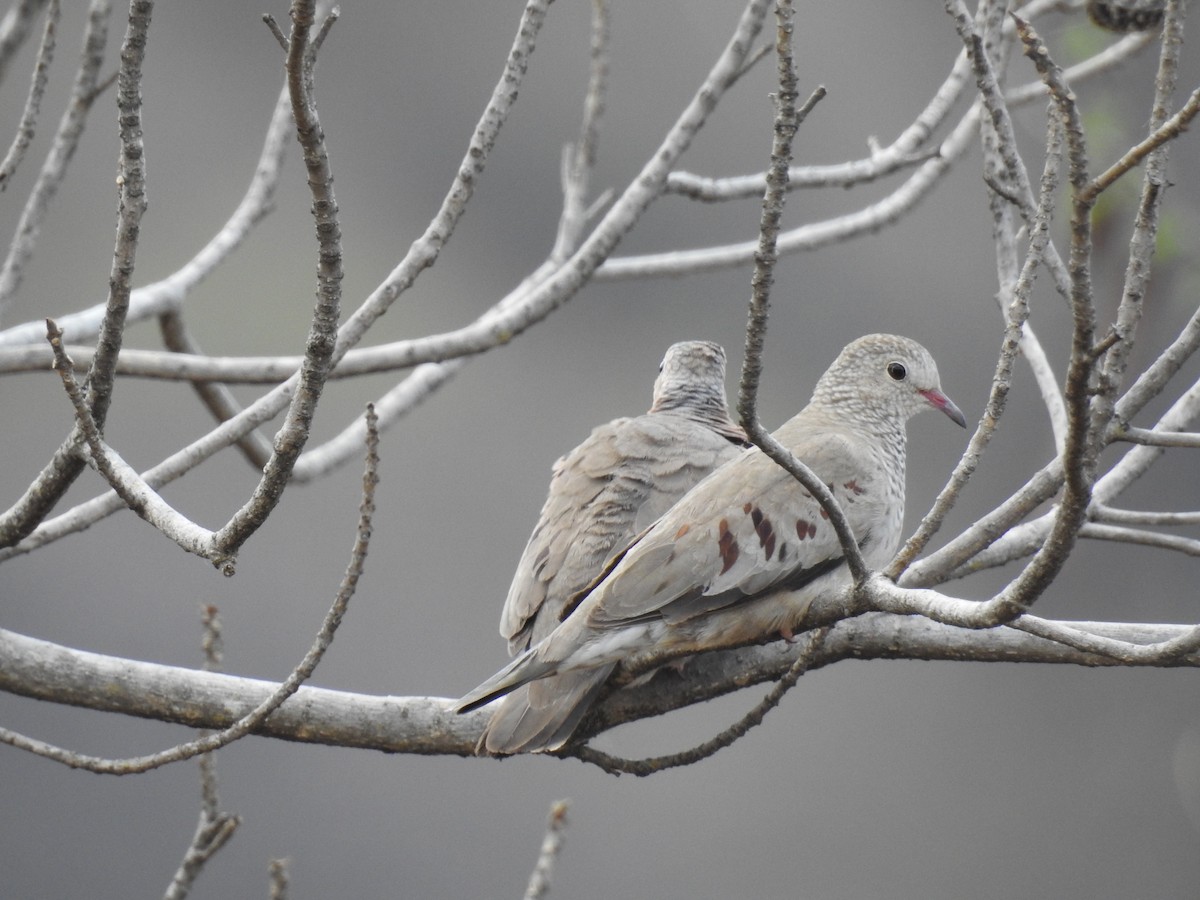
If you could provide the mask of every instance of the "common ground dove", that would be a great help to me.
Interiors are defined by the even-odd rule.
[[[559,626],[458,702],[459,712],[467,712],[519,687],[552,676],[603,669],[606,676],[617,663],[665,653],[673,656],[752,643],[800,631],[812,601],[836,595],[850,580],[839,541],[818,502],[792,476],[757,449],[751,449],[705,478],[623,551],[581,596]],[[941,390],[936,364],[926,349],[910,339],[891,335],[868,335],[850,343],[818,381],[809,404],[774,435],[828,485],[846,515],[870,568],[881,568],[898,550],[903,520],[907,419],[932,407],[965,426],[963,414]],[[522,751],[553,750],[564,745],[598,691],[582,696],[574,708],[556,707],[564,726],[542,728],[543,740],[525,742]]]
[[[716,467],[740,454],[746,446],[744,431],[729,418],[725,387],[725,352],[719,345],[701,340],[672,344],[661,363],[649,412],[636,417],[619,419],[597,427],[585,441],[555,463],[547,499],[516,570],[501,616],[500,632],[508,641],[511,654],[522,652],[554,630],[571,608],[572,600],[601,573],[609,560]],[[614,667],[609,664],[548,677],[513,691],[495,711],[480,742],[480,750],[495,754],[509,754],[564,742]]]

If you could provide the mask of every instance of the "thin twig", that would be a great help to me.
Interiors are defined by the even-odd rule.
[[[1183,3],[1173,0],[1167,6],[1150,122],[1151,137],[1125,156],[1130,160],[1144,157],[1146,163],[1141,193],[1129,244],[1129,253],[1119,307],[1109,333],[1115,340],[1104,352],[1097,401],[1098,414],[1112,418],[1117,395],[1123,383],[1144,307],[1143,301],[1148,290],[1167,179],[1166,167],[1168,150],[1165,142],[1178,134],[1200,108],[1200,91],[1195,93],[1179,114],[1170,117],[1169,108],[1176,85],[1183,40]],[[1083,190],[1083,199],[1092,204],[1109,183],[1106,172]]]
[[[1118,542],[1175,551],[1191,556],[1200,556],[1200,540],[1188,538],[1177,535],[1169,535],[1151,531],[1093,522],[1084,524],[1080,537]]]
[[[9,64],[30,33],[42,8],[46,4],[46,0],[17,0],[0,22],[0,81],[3,81]]]
[[[773,141],[759,228],[759,237],[751,283],[751,297],[748,310],[744,357],[737,404],[740,422],[750,441],[792,475],[815,497],[827,513],[845,552],[848,565],[856,581],[861,581],[868,572],[855,536],[832,492],[808,466],[769,434],[757,417],[757,399],[762,369],[762,359],[776,256],[776,244],[781,222],[794,137],[804,116],[826,94],[823,86],[815,89],[802,108],[797,108],[798,91],[792,49],[794,10],[789,2],[782,0],[776,4],[778,88],[775,94],[776,109]]]
[[[58,372],[75,411],[76,431],[82,435],[97,469],[126,506],[182,548],[199,556],[211,558],[212,533],[192,522],[174,509],[156,492],[110,447],[102,440],[99,426],[74,376],[72,362],[63,352],[61,331],[52,319],[46,319],[47,337],[55,356],[54,368]]]
[[[90,365],[87,380],[88,405],[99,429],[103,430],[112,395],[115,365],[122,345],[142,218],[146,208],[145,150],[142,123],[142,70],[153,4],[152,0],[131,0],[127,27],[121,50],[121,63],[118,75],[117,100],[121,151],[119,157],[117,178],[118,190],[117,231],[109,280],[109,295],[97,342],[97,351]]]
[[[712,738],[688,750],[673,754],[635,760],[626,759],[605,753],[587,745],[571,748],[564,755],[575,756],[584,762],[593,764],[611,774],[630,774],[643,777],[668,769],[690,765],[714,755],[722,749],[726,748],[763,722],[767,713],[778,706],[784,696],[808,670],[815,654],[819,651],[830,630],[825,626],[804,635],[805,644],[789,668],[765,696],[741,718]]]
[[[1200,525],[1200,511],[1152,511],[1119,509],[1094,503],[1090,515],[1092,521],[1111,524],[1126,525],[1175,526],[1189,526]]]
[[[180,308],[192,291],[239,248],[256,225],[271,211],[291,130],[290,102],[285,84],[281,91],[271,116],[262,148],[248,187],[234,211],[216,234],[184,265],[164,279],[135,289],[131,294],[127,322],[137,322]],[[56,318],[66,332],[81,340],[93,339],[98,335],[104,312],[103,304]],[[0,347],[11,348],[35,343],[40,345],[44,337],[44,322],[37,320],[0,331]],[[299,367],[299,360],[286,371],[290,373]],[[284,375],[269,380],[275,383]]]
[[[172,310],[159,316],[160,331],[165,345],[173,354],[202,355],[202,350],[189,331],[179,310]],[[224,384],[205,382],[193,382],[193,388],[203,404],[218,422],[228,421],[240,412],[241,407],[231,391]],[[251,466],[260,471],[264,468],[271,455],[271,444],[256,431],[251,431],[237,441],[237,445]],[[122,359],[128,358],[129,350],[122,353]]]
[[[1056,170],[1061,160],[1060,129],[1051,123],[1048,128],[1047,151],[1037,207],[1033,214],[1031,232],[1025,262],[1013,285],[1012,298],[1006,309],[1005,320],[1006,326],[984,414],[963,455],[931,509],[884,573],[894,580],[899,578],[911,561],[922,552],[952,507],[959,494],[977,467],[1005,409],[1018,351],[1029,344],[1041,351],[1027,324],[1034,274],[1049,245],[1049,227],[1058,185]],[[946,573],[962,564],[960,560],[941,571]],[[929,566],[925,571],[926,579],[935,570]],[[1047,398],[1047,407],[1053,409],[1053,403]],[[1052,387],[1053,397],[1058,398],[1057,390]]]
[[[57,27],[61,11],[60,0],[49,0],[42,39],[37,54],[30,86],[21,119],[12,143],[0,164],[0,192],[6,188],[8,181],[17,169],[34,137],[42,99],[47,84],[55,48]]]
[[[583,106],[583,112],[579,135],[574,143],[564,148],[561,179],[563,202],[555,243],[550,255],[551,260],[564,261],[579,247],[588,216],[588,195],[591,175],[596,161],[600,124],[605,110],[610,59],[609,40],[609,22],[607,0],[592,0],[591,43],[589,79]]]
[[[1094,360],[1091,354],[1095,330],[1095,315],[1090,278],[1091,248],[1091,206],[1080,197],[1088,181],[1086,150],[1079,112],[1062,73],[1031,26],[1014,15],[1024,48],[1048,87],[1063,124],[1067,148],[1068,174],[1072,190],[1071,239],[1068,267],[1071,278],[1072,346],[1064,393],[1069,427],[1061,456],[1065,490],[1046,540],[1023,570],[986,606],[993,606],[1005,621],[1023,611],[1044,592],[1061,570],[1085,520],[1094,480],[1098,447],[1091,403]]]
[[[93,0],[85,32],[82,62],[74,83],[71,100],[62,117],[51,147],[24,209],[8,255],[0,272],[0,306],[19,288],[24,265],[32,255],[46,210],[62,181],[80,138],[95,96],[95,87],[107,40],[107,28],[111,7],[109,0]],[[33,531],[50,511],[82,471],[85,462],[77,454],[79,433],[73,430],[15,504],[0,517],[0,547],[11,546]],[[99,427],[103,428],[106,400],[96,417]],[[113,302],[114,292],[110,291],[108,309]],[[115,354],[105,355],[110,362],[115,360]],[[105,321],[112,323],[106,310]]]
[[[1127,426],[1114,428],[1111,433],[1110,439],[1114,441],[1124,441],[1147,446],[1185,448],[1200,448],[1200,433],[1190,432],[1166,432],[1157,430]]]
[[[570,801],[563,799],[552,802],[544,837],[537,860],[524,895],[525,900],[544,900],[549,894],[554,868],[562,849],[567,821],[566,815]]]
[[[1061,461],[1057,458],[1036,475],[1021,491],[994,512],[981,519],[946,547],[913,566],[917,570],[929,562],[930,568],[921,572],[924,577],[935,571],[940,574],[915,581],[904,580],[905,584],[932,584],[1008,563],[1026,556],[1041,547],[1052,521],[1050,514],[1016,527],[1012,525],[1039,503],[1049,499],[1061,483],[1062,473]],[[1110,504],[1155,463],[1165,450],[1161,446],[1146,445],[1132,448],[1097,481],[1092,492],[1092,509]],[[1181,395],[1154,425],[1154,431],[1169,433],[1185,427],[1200,415],[1200,381]],[[946,574],[946,560],[953,560],[950,574]],[[1175,343],[1189,344],[1190,336]],[[1123,404],[1117,403],[1118,414]]]
[[[1180,661],[1200,649],[1200,626],[1193,626],[1168,639],[1148,644],[1139,644],[1117,640],[1084,631],[1069,624],[1053,622],[1029,614],[1011,623],[1010,627],[1083,652],[1105,656],[1125,665],[1149,662],[1160,665],[1168,665]]]
[[[270,883],[270,889],[269,896],[270,900],[287,900],[288,896],[289,882],[287,867],[290,859],[284,858],[278,858],[269,860],[268,868]]]
[[[220,811],[214,753],[203,753],[198,759],[201,776],[201,810],[194,835],[175,874],[164,895],[164,900],[181,900],[188,895],[197,876],[211,857],[222,848],[241,824],[241,817]],[[221,624],[216,607],[206,606],[202,609],[204,664],[204,671],[220,671],[222,652]],[[209,733],[201,730],[201,737]]]
[[[949,169],[967,150],[977,135],[980,107],[975,104],[963,117],[939,146],[938,153],[923,164],[891,193],[861,209],[826,220],[802,225],[781,234],[777,245],[780,256],[810,251],[879,230],[901,219],[941,183]],[[612,256],[595,272],[594,281],[607,281],[701,273],[745,265],[751,262],[757,249],[757,240],[736,243],[638,255]],[[1067,76],[1075,81],[1094,76],[1115,66],[1149,44],[1153,38],[1142,34],[1123,39],[1095,56],[1067,70]],[[1045,97],[1045,89],[1041,81],[1013,89],[1008,95],[1010,107]],[[755,176],[757,189],[762,190],[761,176]]]
[[[310,35],[315,21],[316,0],[293,0],[291,11],[292,26],[286,65],[296,131],[304,156],[318,241],[317,299],[306,342],[305,358],[284,424],[273,439],[273,452],[251,497],[214,536],[214,563],[227,575],[232,573],[239,548],[260,528],[280,501],[295,463],[307,442],[315,412],[333,361],[341,303],[342,260],[341,233],[331,168],[314,96],[314,71],[317,47]],[[336,9],[327,16],[321,34],[336,20]]]
[[[770,0],[749,0],[729,43],[656,151],[570,260],[527,292],[519,290],[465,328],[407,343],[405,348],[420,353],[404,352],[402,366],[479,353],[509,341],[516,334],[548,316],[583,286],[597,267],[660,194],[662,182],[721,99],[758,34]],[[471,147],[441,210],[407,256],[340,329],[334,363],[364,336],[368,328],[436,257],[464,208],[502,121],[515,98],[516,89],[549,0],[531,0],[501,82],[473,138]],[[156,488],[177,479],[252,429],[276,416],[288,403],[297,381],[295,374],[237,415],[142,474],[146,483]],[[0,549],[0,560],[24,553],[92,524],[122,507],[118,497],[110,493],[78,506],[38,529],[16,547]]]
[[[334,601],[324,620],[310,649],[288,677],[251,711],[223,730],[149,755],[124,759],[111,759],[86,755],[63,749],[0,727],[0,743],[5,743],[75,768],[81,768],[100,774],[136,774],[216,750],[255,731],[289,698],[294,695],[313,672],[330,646],[344,616],[362,573],[371,534],[375,487],[378,482],[378,433],[373,410],[368,410],[368,440],[359,519],[350,561]]]
[[[1123,175],[1140,164],[1151,153],[1169,141],[1181,135],[1200,111],[1200,89],[1196,89],[1190,96],[1184,106],[1148,136],[1125,152],[1121,158],[1102,173],[1094,178],[1085,193],[1089,198],[1106,190]]]

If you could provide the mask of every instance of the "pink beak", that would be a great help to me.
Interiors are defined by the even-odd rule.
[[[966,427],[965,416],[953,401],[938,389],[919,391],[931,405],[942,412],[961,427]]]

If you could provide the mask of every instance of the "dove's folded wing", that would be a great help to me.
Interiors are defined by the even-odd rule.
[[[518,564],[501,615],[500,632],[510,642],[510,653],[522,650],[546,636],[569,610],[569,600],[587,588],[612,557],[671,507],[690,487],[723,462],[740,452],[739,442],[699,424],[682,414],[662,413],[612,421],[595,429],[585,442],[555,463],[548,496],[537,523]]]
[[[613,628],[653,619],[677,622],[779,590],[795,590],[841,565],[844,555],[836,534],[820,504],[791,475],[761,453],[754,452],[731,463],[698,485],[631,547],[584,602],[588,623],[595,628]],[[880,486],[862,472],[860,442],[835,431],[812,432],[795,450],[829,486],[849,518],[861,544],[872,539],[865,525],[878,518]]]

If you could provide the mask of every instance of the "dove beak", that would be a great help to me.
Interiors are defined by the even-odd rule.
[[[961,427],[966,427],[966,420],[964,414],[951,399],[939,390],[935,389],[919,391],[933,407],[941,411]]]

